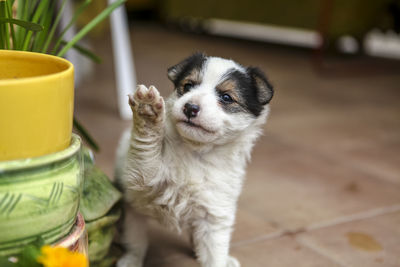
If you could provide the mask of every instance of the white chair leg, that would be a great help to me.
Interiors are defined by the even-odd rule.
[[[114,60],[116,82],[119,112],[122,119],[131,119],[132,117],[130,108],[128,104],[128,99],[127,95],[133,93],[136,86],[136,76],[130,42],[128,25],[125,6],[123,4],[113,12],[110,17],[112,41]],[[108,0],[109,5],[116,0]]]

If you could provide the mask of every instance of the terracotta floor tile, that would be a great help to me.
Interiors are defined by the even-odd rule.
[[[242,266],[255,267],[294,267],[292,266],[301,267],[339,267],[340,265],[308,249],[296,242],[290,237],[282,237],[282,238],[264,241],[238,247],[234,247],[232,250],[232,254],[240,260]]]
[[[278,137],[266,135],[256,147],[253,159],[248,169],[248,176],[239,206],[247,212],[264,220],[280,229],[288,229],[293,230],[306,227],[313,224],[324,222],[353,214],[389,206],[400,204],[400,187],[377,179],[366,172],[361,172],[336,159],[320,153],[314,153],[292,146],[280,141]]]
[[[400,266],[400,248],[399,244],[400,236],[400,212],[397,212],[363,220],[351,222],[330,227],[301,234],[298,238],[299,242],[322,254],[334,259],[346,266],[379,267],[377,266],[395,267]]]
[[[239,206],[236,218],[236,222],[234,231],[232,239],[233,244],[243,241],[256,239],[262,236],[272,234],[276,234],[281,231],[277,226],[269,222],[262,217],[249,211],[241,206]]]
[[[396,156],[400,148],[400,142],[396,133],[400,132],[400,123],[397,118],[400,113],[400,109],[371,108],[367,108],[348,110],[343,109],[337,110],[333,110],[303,111],[301,115],[293,115],[285,113],[279,114],[272,113],[270,121],[267,127],[267,131],[272,134],[276,135],[286,142],[297,146],[309,151],[316,151],[336,158],[362,171],[368,172],[377,178],[400,184],[400,158]]]

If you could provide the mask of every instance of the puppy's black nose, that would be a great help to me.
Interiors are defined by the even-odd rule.
[[[197,105],[189,103],[186,103],[184,107],[183,112],[186,116],[189,119],[197,116],[200,110],[200,107]]]

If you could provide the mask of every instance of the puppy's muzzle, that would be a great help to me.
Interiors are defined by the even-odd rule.
[[[200,107],[198,105],[189,103],[187,103],[184,105],[183,112],[188,119],[189,119],[193,118],[197,116],[200,110]]]

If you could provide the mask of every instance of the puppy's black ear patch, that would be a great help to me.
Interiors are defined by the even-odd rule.
[[[185,77],[194,69],[201,69],[207,57],[204,53],[197,52],[176,65],[171,67],[167,69],[168,78],[177,86],[181,80]]]
[[[253,86],[257,89],[257,98],[259,103],[263,105],[264,105],[268,104],[271,100],[273,96],[274,92],[273,87],[270,83],[265,75],[260,69],[253,67],[249,67],[248,69],[248,73],[251,77]]]

